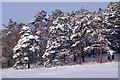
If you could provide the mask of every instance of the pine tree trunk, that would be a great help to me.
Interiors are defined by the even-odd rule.
[[[65,53],[63,56],[63,64],[65,64]]]
[[[10,60],[8,58],[8,67],[10,67]]]
[[[100,63],[102,63],[102,43],[100,41]]]
[[[28,70],[30,67],[30,54],[28,49]]]
[[[112,60],[114,60],[114,55],[112,55]]]
[[[110,56],[108,56],[108,60],[110,61]]]
[[[76,55],[74,53],[74,62],[76,62]]]
[[[79,64],[81,64],[81,59],[82,47],[81,40],[82,38],[80,36],[80,51],[79,60]]]
[[[28,55],[28,70],[30,67],[30,57]]]
[[[93,48],[93,58],[95,58],[95,50]]]
[[[82,61],[85,62],[85,57],[84,52],[83,50]]]
[[[99,62],[99,56],[98,49],[95,49],[95,50],[97,57],[97,62]]]

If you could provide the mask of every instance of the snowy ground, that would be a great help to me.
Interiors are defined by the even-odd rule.
[[[32,69],[26,70],[15,70],[11,69],[5,70],[2,71],[2,77],[5,78],[118,78],[118,62],[112,61],[114,62],[100,63],[102,64],[97,63],[93,64],[92,63],[79,65],[65,66],[61,66],[49,68],[37,67]]]

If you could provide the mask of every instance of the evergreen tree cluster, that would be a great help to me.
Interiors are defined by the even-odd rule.
[[[76,63],[82,64],[80,63],[86,62],[86,58],[93,56],[93,58],[97,57],[97,61],[102,62],[102,54],[107,54],[108,56],[108,60],[110,60],[114,59],[114,54],[119,54],[120,52],[119,48],[120,48],[120,19],[120,2],[110,2],[106,9],[104,10],[100,8],[99,8],[98,12],[89,12],[89,11],[82,8],[78,11],[72,11],[71,13],[67,12],[65,13],[60,10],[56,9],[57,10],[53,11],[51,15],[47,15],[47,11],[42,11],[38,12],[35,16],[34,15],[35,19],[34,21],[30,21],[29,24],[17,24],[16,22],[12,22],[12,20],[9,21],[8,26],[5,26],[4,34],[4,38],[3,50],[4,50],[2,55],[7,59],[12,60],[13,62],[11,66],[14,66],[14,68],[21,69],[26,68],[30,68],[31,65],[42,65],[46,67],[50,67],[54,66],[70,64],[74,63],[78,64]],[[11,35],[15,35],[17,32],[17,34],[14,38],[13,44],[11,41],[10,43],[10,39],[5,40],[5,38],[7,38]],[[5,45],[8,44],[11,43],[11,45]],[[7,50],[7,52],[4,51]],[[10,56],[7,55],[9,54]]]

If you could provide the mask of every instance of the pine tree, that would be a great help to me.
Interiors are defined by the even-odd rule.
[[[119,47],[120,41],[120,34],[119,36],[120,32],[120,2],[110,2],[107,8],[106,9],[106,14],[107,12],[106,18],[107,22],[108,20],[109,26],[107,26],[107,38],[110,43],[111,41],[111,48],[115,51],[117,52],[115,53],[120,53],[120,49],[119,51],[120,45]]]
[[[85,60],[88,56],[91,57],[92,55],[95,60],[97,56],[97,62],[102,62],[102,58],[103,54],[108,55],[108,60],[114,59],[114,53],[120,53],[120,49],[119,51],[120,45],[120,16],[120,2],[111,2],[105,10],[104,10],[100,8],[99,7],[98,12],[90,12],[82,7],[80,11],[73,11],[70,13],[63,13],[61,10],[57,9],[54,12],[53,10],[51,15],[47,15],[47,12],[42,10],[43,11],[38,12],[34,17],[35,17],[34,21],[30,21],[30,22],[27,27],[23,23],[18,24],[10,19],[8,25],[2,25],[5,27],[2,42],[3,47],[2,52],[3,52],[2,56],[9,62],[7,63],[14,61],[11,59],[14,59],[15,63],[14,67],[18,69],[25,68],[30,68],[30,64],[39,63],[44,64],[45,67],[50,67],[59,65],[63,65],[70,64],[73,62],[79,63],[80,64],[85,61]]]
[[[82,8],[81,7],[81,11],[75,12],[73,13],[75,13],[74,18],[75,16],[74,22],[75,20],[74,25],[72,25],[73,28],[71,38],[72,42],[72,46],[71,46],[73,50],[74,58],[77,58],[73,61],[77,62],[75,61],[79,62],[80,65],[82,60],[84,63],[85,61],[85,57],[84,50],[83,50],[85,46],[86,43],[85,38],[89,38],[85,36],[89,35],[86,33],[86,32],[88,25],[87,24],[88,20],[87,16],[89,15],[89,12],[86,10]]]
[[[65,16],[61,17],[58,17],[55,21],[54,19],[53,24],[54,25],[50,26],[49,31],[50,36],[48,41],[47,44],[46,51],[44,55],[42,56],[46,59],[47,59],[44,65],[47,67],[55,66],[58,65],[62,65],[67,62],[70,61],[70,42],[69,44],[70,37],[70,28],[71,28],[69,24],[68,25],[69,20],[69,17]]]
[[[42,10],[43,11],[38,12],[34,17],[35,17],[35,20],[34,21],[30,21],[29,24],[32,28],[32,31],[33,35],[38,35],[41,41],[41,44],[39,45],[41,48],[41,57],[45,52],[47,41],[49,36],[48,31],[49,26],[51,26],[52,22],[50,19],[50,16],[47,15],[47,12]]]
[[[14,68],[18,69],[29,68],[30,68],[30,64],[35,63],[37,63],[39,61],[40,55],[40,46],[38,45],[42,42],[39,40],[39,37],[35,35],[33,36],[29,27],[27,26],[23,26],[20,33],[19,33],[21,36],[18,42],[13,49],[14,52],[13,59],[15,59],[15,63]]]
[[[59,17],[62,17],[64,14],[61,10],[57,9],[54,11],[52,11],[52,13],[51,20],[55,20]]]
[[[5,34],[10,35],[8,34],[12,33],[12,31],[14,31],[16,27],[16,25],[17,23],[12,21],[12,19],[9,19],[8,26],[7,26],[3,24],[4,27],[7,33]]]
[[[13,57],[12,59],[13,54],[13,50],[12,50],[15,45],[17,42],[19,38],[20,24],[18,24],[10,19],[9,20],[8,25],[7,26],[3,24],[4,28],[3,32],[2,33],[2,56],[4,60],[1,61],[3,61],[2,64],[3,69],[4,68],[8,67],[12,67],[13,65]],[[5,60],[7,61],[4,61]]]

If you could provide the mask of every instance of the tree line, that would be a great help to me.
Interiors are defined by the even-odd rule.
[[[2,25],[4,26],[4,30],[2,30],[2,67],[4,68],[13,67],[19,69],[29,68],[33,65],[41,65],[45,67],[51,67],[61,65],[66,65],[74,63],[77,64],[81,64],[85,62],[87,57],[88,59],[91,55],[93,58],[97,57],[97,62],[103,63],[102,62],[102,58],[103,54],[107,54],[107,59],[109,60],[113,60],[114,58],[114,54],[116,54],[120,53],[119,47],[120,41],[120,34],[119,36],[120,30],[120,2],[110,2],[106,9],[104,10],[100,8],[99,8],[98,12],[90,12],[87,10],[83,8],[77,11],[72,11],[71,13],[67,12],[66,13],[61,11],[62,10],[56,9],[54,12],[53,10],[51,15],[47,15],[47,12],[42,10],[35,15],[35,19],[27,24],[23,23],[19,23],[15,22],[10,19],[8,23],[8,25]]]

